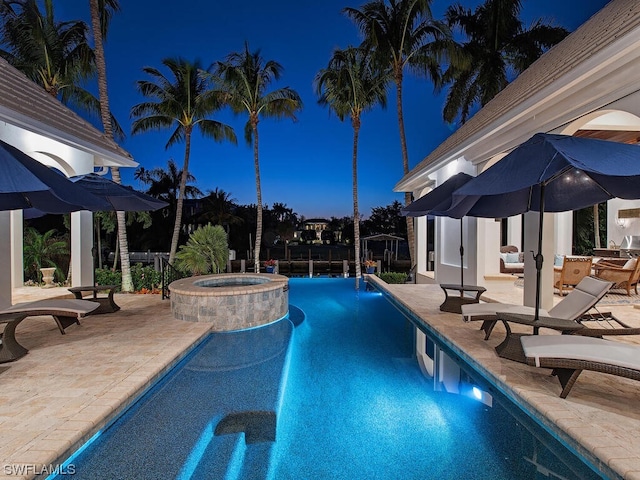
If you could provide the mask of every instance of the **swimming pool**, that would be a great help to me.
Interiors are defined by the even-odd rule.
[[[496,397],[492,408],[467,396],[433,390],[433,382],[423,376],[413,356],[415,328],[380,293],[353,290],[353,279],[292,279],[290,280],[290,302],[307,315],[295,328],[287,321],[240,332],[213,334],[130,410],[70,461],[76,473],[68,478],[144,478],[395,479],[428,478],[527,479],[551,474],[567,478],[601,478],[520,412]],[[460,380],[484,387],[470,370]],[[272,421],[269,411],[277,414],[276,442],[271,441]],[[249,435],[232,432],[249,429]]]

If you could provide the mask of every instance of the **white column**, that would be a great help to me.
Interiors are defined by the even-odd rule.
[[[93,242],[93,216],[91,212],[85,211],[71,213],[71,255],[72,277],[72,286],[85,286],[92,285],[94,281],[93,274],[93,258],[92,254]]]
[[[512,245],[517,246],[520,251],[522,244],[522,215],[517,215],[509,218],[508,220],[507,245]]]
[[[9,211],[0,211],[0,265],[4,265],[4,270],[2,275],[0,275],[0,306],[10,306],[12,303],[12,293],[11,280],[12,276],[11,245],[11,220]]]
[[[24,237],[23,222],[23,214],[22,210],[11,211],[10,217],[11,227],[11,236],[10,240],[11,246],[11,260],[12,265],[10,277],[11,279],[11,287],[14,288],[22,287],[24,283],[23,242]]]
[[[554,217],[555,232],[554,241],[555,249],[553,253],[563,255],[572,255],[573,219],[573,212],[571,211],[566,212],[556,213]]]
[[[423,273],[427,271],[427,217],[425,216],[414,218],[414,228],[416,240],[416,259],[417,265],[416,272]]]
[[[524,280],[525,284],[524,291],[524,305],[531,306],[535,306],[536,290],[536,267],[531,252],[538,253],[539,212],[527,212],[524,216],[524,221],[525,225],[524,230],[525,273]],[[555,228],[553,214],[545,213],[543,220],[542,254],[544,259],[541,277],[540,307],[549,310],[553,305],[553,269]]]
[[[494,219],[478,218],[476,222],[477,226],[477,276],[475,285],[483,285],[485,275],[489,275],[499,273],[500,235],[500,228],[501,222]]]

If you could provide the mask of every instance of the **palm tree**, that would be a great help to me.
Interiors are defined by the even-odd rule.
[[[104,133],[107,138],[113,140],[113,132],[110,111],[107,84],[106,65],[103,42],[106,38],[108,28],[112,14],[120,9],[118,0],[89,0],[91,15],[91,21],[94,39],[95,59],[98,76],[98,85],[101,117]],[[130,292],[134,290],[130,264],[125,212],[119,211],[116,214],[118,229],[118,242],[120,253],[122,280],[121,288],[123,292]],[[114,182],[121,184],[120,172],[118,167],[111,167],[112,177]]]
[[[51,95],[66,104],[96,115],[100,114],[100,103],[96,97],[80,85],[95,75],[95,55],[88,42],[88,27],[85,22],[79,20],[60,22],[55,19],[53,0],[43,0],[44,13],[40,12],[37,0],[0,0],[0,17],[2,21],[0,32],[3,47],[0,51],[0,55],[36,83],[40,85]],[[110,114],[112,125],[117,136],[122,135],[122,130],[114,117]]]
[[[226,192],[221,189],[217,188],[209,192],[207,196],[202,198],[203,206],[203,212],[198,216],[197,223],[210,223],[222,226],[226,228],[230,225],[235,224],[239,224],[243,222],[242,218],[233,213],[237,201],[231,197],[231,193]]]
[[[364,37],[363,47],[375,50],[377,60],[383,68],[390,68],[396,88],[396,103],[404,174],[409,173],[409,163],[404,124],[402,101],[402,93],[404,70],[407,69],[421,76],[427,77],[436,83],[439,72],[439,51],[448,38],[447,26],[433,19],[430,7],[432,0],[387,0],[373,0],[359,8],[346,7],[343,12],[356,23]],[[412,266],[415,262],[415,252],[413,218],[407,217],[407,236]],[[411,192],[405,192],[405,204],[411,203]]]
[[[161,167],[157,167],[150,170],[143,167],[138,167],[134,174],[134,179],[138,180],[149,186],[145,193],[168,202],[170,207],[175,208],[177,202],[183,170],[179,169],[173,159],[167,160],[167,168],[166,170]],[[184,193],[184,198],[194,198],[202,196],[204,194],[195,186],[191,184],[197,180],[190,172],[187,172],[187,181]]]
[[[247,112],[249,118],[245,126],[245,139],[249,145],[253,144],[257,199],[257,222],[254,255],[254,271],[259,272],[259,259],[262,236],[262,199],[259,160],[259,146],[258,125],[260,117],[275,118],[287,118],[296,119],[295,114],[302,109],[302,102],[297,92],[287,87],[269,92],[265,92],[271,81],[280,79],[283,68],[279,63],[271,60],[265,61],[258,50],[251,53],[247,42],[243,52],[234,52],[228,55],[224,62],[216,62],[215,67],[215,75],[211,77],[214,81],[218,82],[227,95],[226,100],[235,113]]]
[[[315,81],[316,91],[320,98],[318,103],[329,107],[342,122],[348,114],[351,120],[353,132],[352,177],[354,233],[356,276],[355,288],[359,289],[359,280],[361,275],[360,260],[360,243],[357,170],[358,141],[361,124],[361,114],[377,105],[386,106],[386,91],[385,86],[388,82],[388,75],[375,68],[371,60],[371,56],[368,51],[362,48],[349,47],[345,50],[335,50],[327,68],[320,71],[317,75]]]
[[[205,136],[219,142],[226,140],[236,143],[236,137],[232,127],[207,117],[222,107],[219,92],[207,88],[207,84],[198,73],[201,69],[199,61],[189,62],[179,58],[167,58],[161,62],[171,72],[173,79],[168,78],[157,69],[152,67],[146,67],[142,70],[150,76],[152,80],[141,80],[137,82],[138,91],[144,96],[153,99],[133,106],[130,114],[135,119],[132,124],[132,134],[167,128],[174,129],[166,145],[167,149],[178,142],[185,141],[184,159],[176,209],[176,217],[171,244],[169,263],[173,262],[177,250],[182,218],[182,210],[188,176],[192,134],[195,127]]]
[[[439,87],[448,85],[447,99],[443,111],[444,120],[451,123],[459,116],[461,123],[466,123],[473,106],[484,106],[514,78],[525,70],[549,48],[562,40],[569,33],[563,28],[550,26],[537,19],[528,29],[519,18],[522,0],[487,0],[473,11],[458,4],[450,6],[446,12],[446,20],[449,26],[458,30],[467,38],[455,46],[449,66],[442,77]]]

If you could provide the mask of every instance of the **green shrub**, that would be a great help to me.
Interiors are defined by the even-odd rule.
[[[95,282],[99,285],[116,285],[119,287],[115,290],[119,291],[122,283],[122,277],[120,271],[113,271],[107,268],[101,269],[95,269]]]
[[[143,289],[146,289],[151,291],[160,286],[161,280],[161,274],[151,266],[143,266],[140,262],[131,267],[131,272],[134,289],[134,291],[139,291]]]
[[[387,272],[383,273],[380,273],[379,276],[382,280],[389,284],[402,284],[406,283],[407,278],[407,274],[398,272]]]

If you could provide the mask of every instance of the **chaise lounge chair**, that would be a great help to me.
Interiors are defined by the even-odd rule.
[[[5,325],[0,334],[0,363],[14,361],[27,354],[28,350],[17,342],[15,335],[15,330],[19,323],[29,316],[52,315],[61,333],[65,335],[65,329],[73,323],[79,324],[79,319],[98,308],[99,304],[92,301],[64,299],[47,299],[16,304],[0,310],[0,325]]]
[[[535,335],[521,337],[522,347],[528,364],[533,366],[553,369],[552,374],[557,376],[563,389],[560,398],[566,398],[583,369],[620,376],[640,381],[640,347],[602,339],[572,335]]]
[[[549,310],[540,309],[538,314],[542,317],[550,317],[576,321],[583,320],[597,320],[605,318],[616,322],[623,327],[628,326],[609,314],[590,315],[586,313],[597,304],[611,288],[614,283],[591,277],[584,277],[562,300]],[[497,312],[503,312],[513,314],[533,315],[535,311],[534,307],[511,304],[492,303],[462,305],[462,316],[464,321],[480,320],[484,322],[480,328],[485,332],[485,340],[489,339],[490,335],[498,320],[496,316]]]
[[[52,315],[62,335],[65,334],[65,329],[69,326],[75,323],[79,325],[79,319],[90,313],[99,307],[99,304],[88,300],[64,299],[45,299],[36,301],[19,303],[5,308],[0,309],[0,315],[7,314],[21,314],[28,316]]]

